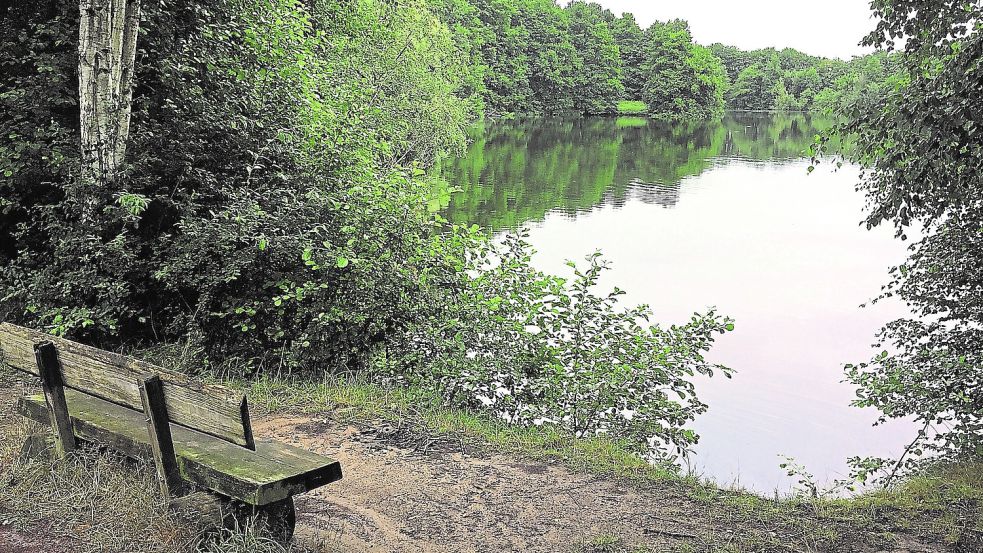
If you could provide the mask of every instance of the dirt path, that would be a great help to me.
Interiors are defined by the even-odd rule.
[[[484,458],[458,453],[430,451],[425,455],[387,444],[373,435],[351,426],[340,429],[330,420],[312,420],[302,417],[279,417],[262,421],[256,431],[340,459],[345,475],[343,480],[302,497],[298,502],[302,531],[328,531],[345,544],[362,551],[553,551],[572,548],[577,542],[604,534],[643,536],[643,531],[694,534],[708,530],[697,523],[684,523],[692,507],[673,497],[646,497],[613,484],[556,467],[522,462],[498,456]]]
[[[572,552],[583,546],[586,551],[608,552],[631,551],[631,547],[595,548],[588,546],[602,536],[622,537],[622,546],[647,546],[651,552],[676,551],[830,551],[830,547],[815,547],[815,531],[838,534],[837,543],[856,544],[831,550],[886,553],[946,551],[903,537],[880,546],[859,545],[872,535],[879,535],[885,528],[865,528],[847,524],[827,528],[806,511],[766,520],[757,510],[741,508],[741,496],[735,496],[736,503],[725,505],[719,500],[697,501],[676,483],[637,485],[575,472],[568,468],[464,449],[460,443],[421,436],[384,426],[342,424],[328,416],[286,415],[254,418],[254,428],[259,436],[274,438],[339,459],[345,472],[343,480],[298,497],[298,541],[317,551],[388,552]],[[35,532],[0,523],[0,553],[63,553],[75,549],[67,539],[53,539],[44,531]],[[0,433],[18,420],[12,408],[18,389],[0,386]]]
[[[653,551],[718,551],[731,544],[735,551],[760,550],[809,551],[808,544],[789,546],[802,538],[789,529],[770,528],[760,520],[721,520],[720,514],[667,485],[641,488],[570,471],[566,468],[520,461],[502,456],[482,456],[450,451],[420,453],[393,445],[375,429],[350,426],[339,428],[337,422],[321,417],[283,416],[261,420],[256,426],[258,433],[337,458],[342,463],[344,479],[298,498],[299,537],[326,536],[354,551],[383,552],[429,552],[512,551],[535,552],[570,551],[601,536],[623,536],[633,545],[646,545]],[[914,543],[883,551],[938,551]]]

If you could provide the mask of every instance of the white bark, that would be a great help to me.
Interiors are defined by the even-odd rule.
[[[79,63],[79,80],[82,165],[83,184],[107,184],[115,179],[125,156],[130,120],[135,56],[141,9],[140,0],[80,0]]]

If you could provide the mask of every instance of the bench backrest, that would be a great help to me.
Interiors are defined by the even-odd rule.
[[[137,380],[156,374],[162,380],[168,419],[172,422],[251,449],[255,449],[246,397],[219,386],[195,385],[184,375],[133,358],[112,353],[8,323],[1,323],[0,328],[0,360],[13,368],[39,376],[33,345],[46,341],[52,342],[57,350],[64,386],[140,412],[144,409]]]

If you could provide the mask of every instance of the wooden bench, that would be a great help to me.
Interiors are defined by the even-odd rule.
[[[279,537],[288,541],[293,532],[295,516],[293,496],[340,479],[342,475],[338,461],[275,441],[254,439],[246,398],[221,386],[197,386],[185,376],[130,357],[122,356],[3,322],[0,326],[0,359],[10,367],[39,377],[44,394],[19,398],[18,407],[20,414],[53,428],[56,453],[63,456],[76,448],[80,440],[106,446],[133,458],[153,459],[165,498],[178,501],[194,490],[207,490],[228,505],[247,508],[251,513],[264,515],[280,533]]]

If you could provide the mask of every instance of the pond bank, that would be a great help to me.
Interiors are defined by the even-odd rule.
[[[250,385],[258,435],[281,439],[341,459],[346,475],[342,482],[299,498],[298,551],[784,551],[967,551],[980,532],[980,471],[965,470],[954,479],[924,478],[893,492],[837,501],[790,499],[776,501],[626,464],[623,474],[613,475],[621,454],[616,444],[600,440],[588,445],[562,436],[517,429],[471,414],[440,409],[424,400],[422,392],[394,392],[355,383],[292,384],[268,380]],[[0,441],[13,440],[18,433],[8,430],[20,424],[10,410],[20,389],[20,384],[0,386]],[[1,497],[0,511],[18,527],[36,528],[38,513],[17,505],[16,498]],[[80,547],[99,543],[76,525],[50,524],[39,531],[54,540],[87,537]],[[87,490],[50,491],[71,496],[80,504],[73,512],[86,512],[86,501],[96,505],[115,493],[95,487]],[[119,486],[122,480],[104,477],[112,461],[99,461],[101,486]],[[1,471],[6,471],[12,443],[0,443]],[[111,513],[113,505],[104,505],[108,520],[125,521],[134,517]],[[162,544],[132,551],[179,551],[183,549]],[[126,478],[150,482],[149,473]],[[99,531],[112,533],[104,520]]]

